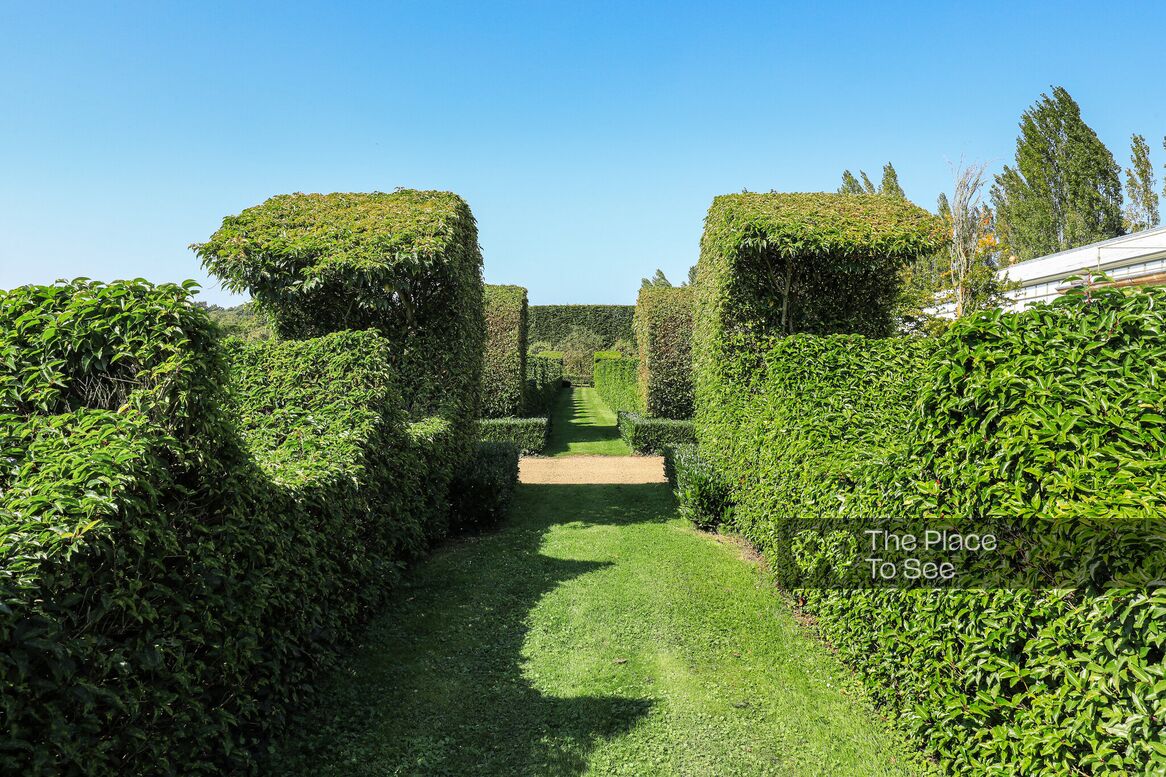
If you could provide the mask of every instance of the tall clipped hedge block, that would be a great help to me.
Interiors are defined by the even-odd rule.
[[[693,291],[691,287],[662,288],[648,287],[640,290],[635,310],[635,329],[639,355],[639,388],[648,416],[670,419],[687,419],[692,417],[694,401],[691,349],[693,318]]]
[[[595,333],[602,341],[601,347],[610,347],[618,340],[632,341],[634,337],[633,324],[634,306],[628,305],[536,305],[529,308],[529,338],[531,343],[547,343],[556,348],[577,328]]]
[[[725,407],[701,409],[700,450],[730,489],[731,524],[766,552],[779,579],[797,580],[789,540],[808,527],[872,525],[872,521],[913,528],[953,525],[966,531],[1004,528],[1018,550],[991,562],[1013,566],[1017,584],[947,589],[888,587],[797,589],[824,636],[863,678],[871,694],[949,774],[1042,774],[1155,774],[1166,770],[1166,639],[1161,532],[1166,496],[1166,290],[1091,290],[1019,313],[985,312],[956,322],[939,341],[842,335],[754,338],[723,366]],[[1047,576],[1053,561],[1068,568],[1075,585]]]
[[[271,316],[281,338],[311,338],[336,331],[376,328],[389,340],[391,357],[414,418],[439,414],[469,428],[478,415],[485,332],[482,265],[475,221],[466,202],[448,192],[404,190],[387,193],[282,194],[224,219],[221,227],[204,243],[194,246],[205,267],[233,291],[247,291]]]
[[[488,418],[523,415],[526,405],[527,361],[527,293],[525,288],[517,286],[485,285],[485,311],[486,333],[482,386],[482,416]]]
[[[621,358],[618,353],[610,352],[595,355],[593,372],[595,390],[613,412],[623,411],[642,412],[642,401],[639,394],[637,381],[638,363],[636,359]]]
[[[559,391],[563,389],[564,367],[562,354],[553,353],[528,355],[527,365],[526,415],[548,415]]]
[[[944,226],[937,218],[905,200],[875,195],[744,193],[715,197],[706,218],[697,273],[692,350],[698,442],[716,465],[718,447],[728,444],[744,393],[737,387],[749,380],[767,338],[795,333],[885,335],[890,333],[900,265],[914,258],[937,250],[948,240]]]
[[[399,576],[402,565],[445,529],[447,490],[456,444],[446,419],[411,420],[392,364],[390,343],[376,331],[341,332],[310,340],[219,344],[215,327],[182,286],[78,282],[0,292],[0,664],[0,718],[3,722],[0,774],[65,775],[251,774],[263,742],[279,732],[286,714]]]

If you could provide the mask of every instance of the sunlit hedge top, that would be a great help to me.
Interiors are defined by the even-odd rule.
[[[454,193],[401,190],[390,193],[283,194],[226,219],[207,242],[194,246],[206,267],[234,291],[247,290],[271,315],[282,338],[302,339],[336,331],[377,328],[391,341],[395,366],[418,416],[442,406],[452,391],[465,415],[475,412],[484,332],[481,260],[474,218],[467,204]]]
[[[890,325],[889,311],[897,286],[897,269],[905,260],[939,249],[948,238],[942,223],[928,212],[904,200],[884,196],[813,193],[771,194],[745,193],[715,197],[706,219],[699,272],[703,287],[701,298],[729,329],[738,324],[786,333],[802,331],[819,333],[854,332],[870,335],[885,335]]]

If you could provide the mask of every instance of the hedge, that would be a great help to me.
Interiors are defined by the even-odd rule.
[[[724,406],[701,406],[700,450],[731,489],[731,525],[767,552],[780,579],[796,579],[789,547],[799,528],[867,524],[887,518],[904,526],[1005,527],[1005,550],[994,559],[1017,576],[1015,584],[964,588],[881,587],[796,589],[824,636],[863,678],[873,696],[948,772],[966,774],[1152,774],[1166,769],[1166,665],[1166,602],[1159,535],[1166,510],[1166,373],[1166,289],[1144,291],[1092,290],[1020,313],[986,312],[956,322],[939,341],[800,336],[766,339],[734,335],[733,361],[722,366]]]
[[[298,339],[346,330],[378,329],[389,341],[391,359],[414,419],[437,415],[450,419],[463,434],[463,454],[468,456],[473,436],[472,421],[478,417],[485,330],[481,257],[473,215],[462,198],[447,192],[401,190],[390,193],[352,194],[282,194],[227,218],[207,242],[193,246],[207,269],[232,291],[247,291],[272,320],[280,337]]]
[[[621,410],[634,411],[643,410],[637,387],[638,361],[601,353],[596,355],[594,362],[594,385],[597,393],[614,413]]]
[[[648,416],[672,419],[690,419],[693,412],[693,389],[691,353],[693,297],[692,287],[645,287],[640,291],[635,310],[635,328],[639,357],[639,388]]]
[[[537,455],[544,451],[548,440],[550,429],[550,418],[545,416],[537,417],[483,419],[479,426],[481,439],[485,441],[515,444],[523,453]]]
[[[674,489],[680,516],[693,523],[698,529],[711,530],[731,522],[732,512],[731,493],[728,485],[717,470],[701,455],[695,443],[667,444],[664,449],[664,460],[665,476]]]
[[[447,485],[434,487],[430,465],[450,462],[448,423],[441,419],[409,425],[385,339],[373,331],[340,333],[301,342],[218,345],[217,331],[181,286],[79,281],[0,294],[0,567],[0,674],[0,712],[5,722],[0,772],[27,775],[219,774],[255,771],[255,751],[280,730],[286,709],[304,699],[314,676],[398,577],[401,564],[445,526]]]
[[[689,420],[682,420],[651,418],[638,413],[620,410],[618,414],[617,423],[620,435],[634,452],[644,454],[662,454],[667,446],[696,442],[693,422]]]
[[[601,347],[610,347],[619,340],[634,341],[633,325],[634,306],[628,305],[536,305],[529,308],[529,339],[531,343],[546,343],[556,347],[575,329],[587,330],[598,335],[602,342]]]
[[[519,451],[517,446],[509,442],[482,442],[478,446],[468,467],[456,475],[452,491],[454,502],[452,513],[452,528],[458,532],[476,531],[493,527],[499,524],[508,512],[519,474]]]
[[[484,360],[482,376],[482,396],[481,417],[503,417],[522,414],[526,407],[525,395],[527,376],[526,332],[527,324],[527,293],[525,288],[517,286],[486,285],[484,294],[486,331]]]
[[[561,354],[543,353],[527,357],[526,415],[548,415],[558,393],[563,387],[563,362]]]

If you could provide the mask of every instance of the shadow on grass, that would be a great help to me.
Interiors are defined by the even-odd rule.
[[[621,446],[622,442],[617,426],[612,422],[605,422],[597,417],[594,408],[589,406],[584,397],[584,392],[576,388],[569,388],[559,393],[552,411],[550,437],[545,454],[554,455],[569,452],[573,444],[597,444],[597,453],[604,444]],[[584,448],[578,452],[587,452]]]
[[[524,672],[522,653],[530,612],[546,594],[578,577],[610,566],[610,562],[552,558],[540,552],[545,534],[557,523],[616,524],[669,520],[674,507],[666,486],[650,485],[521,485],[506,524],[498,531],[449,543],[409,572],[384,612],[373,622],[359,648],[330,675],[308,709],[300,714],[269,765],[269,774],[332,775],[579,775],[586,769],[588,755],[598,741],[628,732],[651,709],[651,700],[613,696],[552,697],[535,688]]]

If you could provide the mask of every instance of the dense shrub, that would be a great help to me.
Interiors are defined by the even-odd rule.
[[[517,445],[507,442],[482,442],[478,446],[468,467],[456,475],[451,492],[453,496],[452,529],[458,532],[486,529],[498,525],[507,513],[518,479],[519,453]]]
[[[453,193],[402,190],[388,194],[283,194],[223,220],[222,226],[204,243],[194,246],[205,266],[233,291],[247,291],[269,315],[282,338],[307,338],[337,331],[376,328],[389,340],[391,359],[413,418],[437,415],[451,420],[462,434],[463,453],[468,456],[473,437],[472,420],[478,417],[484,340],[482,265],[475,222],[467,204]]]
[[[5,728],[0,771],[15,774],[212,774],[248,771],[265,738],[280,729],[285,710],[311,687],[310,680],[396,578],[402,560],[423,548],[433,523],[427,511],[430,457],[440,458],[409,430],[384,339],[374,332],[343,333],[305,342],[229,344],[230,393],[215,328],[179,287],[81,282],[0,292],[0,567],[0,675],[0,706]]]
[[[691,352],[693,295],[691,287],[645,287],[640,291],[635,310],[635,327],[638,344],[639,366],[639,384],[647,414],[654,417],[673,419],[691,418],[693,411],[693,390]]]
[[[483,419],[479,426],[481,440],[486,441],[515,444],[523,453],[535,455],[540,454],[545,450],[550,430],[550,418],[545,416],[538,417]]]
[[[612,411],[641,411],[642,407],[637,385],[637,374],[638,362],[634,359],[627,359],[617,356],[605,355],[601,352],[595,355],[594,364],[594,380],[595,390]]]
[[[700,456],[696,445],[690,444],[669,445],[665,449],[665,474],[675,490],[680,515],[700,529],[711,530],[730,522],[732,514],[731,492],[728,485],[707,460]]]
[[[548,415],[558,393],[563,387],[563,362],[561,354],[549,353],[542,353],[527,356],[526,415]]]
[[[621,437],[635,453],[648,454],[661,454],[666,446],[695,442],[695,432],[693,422],[689,420],[651,418],[638,413],[620,410],[618,414],[617,424]]]
[[[612,346],[618,340],[633,341],[634,337],[632,324],[634,307],[629,305],[542,305],[529,307],[529,336],[531,343],[546,342],[556,349],[576,329],[595,333],[600,342],[591,352]]]
[[[1162,580],[1161,517],[1166,514],[1166,347],[1159,333],[1166,322],[1166,292],[1092,291],[1018,314],[986,313],[958,321],[938,342],[805,336],[749,341],[722,370],[724,407],[700,407],[702,448],[731,487],[733,525],[768,553],[779,576],[793,576],[789,542],[801,526],[859,525],[886,518],[906,526],[954,526],[966,530],[1005,529],[1006,548],[993,563],[1012,566],[1013,585],[963,589],[885,588],[800,590],[824,635],[864,677],[871,692],[949,772],[972,774],[1153,774],[1166,767],[1165,628],[1166,590],[1144,581]]]
[[[485,353],[482,377],[482,399],[481,412],[483,417],[501,417],[518,415],[524,412],[526,406],[525,395],[527,376],[526,334],[527,318],[527,294],[524,288],[517,286],[485,285],[485,310],[486,330]]]

